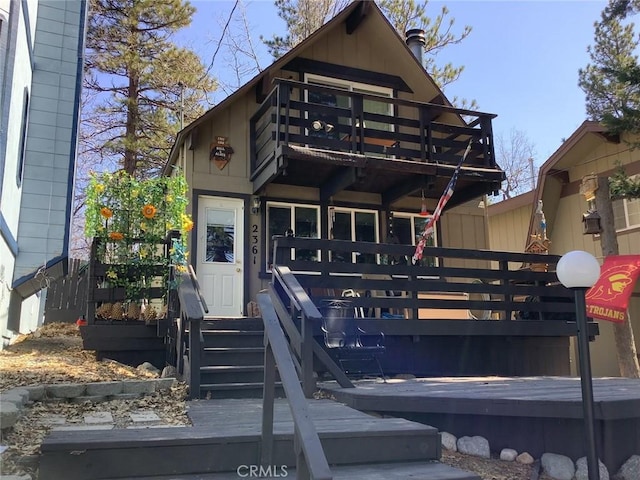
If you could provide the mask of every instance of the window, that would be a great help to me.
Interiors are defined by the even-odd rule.
[[[29,110],[29,90],[25,86],[23,100],[23,112],[20,139],[20,144],[18,161],[16,173],[16,183],[18,187],[20,187],[23,179],[24,164],[26,152],[26,142],[28,130]]]
[[[269,271],[273,260],[273,237],[277,235],[281,236],[289,234],[305,238],[318,238],[319,234],[319,207],[308,205],[297,205],[273,202],[267,202],[267,242],[264,243],[270,247],[267,253],[267,268]],[[292,252],[292,259],[315,261],[319,260],[319,251],[298,249]]]
[[[329,212],[329,224],[330,238],[338,240],[373,242],[379,242],[378,227],[378,212],[376,211],[330,207]],[[355,252],[351,254],[351,258],[346,254],[342,252],[334,252],[331,261],[338,262],[369,263],[376,263],[376,255],[372,254],[360,254]]]
[[[640,226],[640,199],[621,199],[613,201],[614,223],[615,229],[618,231]]]
[[[427,222],[432,216],[426,216],[426,217],[415,215],[397,213],[393,213],[392,224],[392,231],[394,236],[400,244],[409,245],[415,245],[419,242]],[[420,266],[438,266],[437,258],[424,256],[420,262]],[[437,246],[437,238],[435,230],[433,236],[428,239],[426,245],[429,246]]]
[[[315,85],[320,85],[343,89],[352,92],[366,94],[374,94],[391,98],[394,92],[388,88],[371,85],[356,83],[314,75],[306,75],[306,82]],[[324,105],[346,108],[350,108],[350,98],[346,96],[337,95],[331,92],[316,92],[312,91],[307,94],[306,102],[317,103]],[[387,115],[393,115],[393,108],[392,104],[365,98],[363,102],[363,112]],[[366,127],[380,130],[393,131],[393,125],[380,122],[368,121]],[[336,124],[339,120],[330,114],[318,113],[318,119],[329,124]],[[316,136],[323,136],[338,139],[339,135],[337,132],[333,131],[326,132],[321,130],[316,132],[309,132],[309,135]],[[342,123],[347,124],[347,119],[339,119]]]

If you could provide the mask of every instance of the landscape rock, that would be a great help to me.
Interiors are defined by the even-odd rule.
[[[556,480],[572,480],[575,473],[575,467],[573,461],[568,457],[563,455],[551,453],[544,453],[541,458],[541,462],[544,473]]]
[[[4,402],[0,402],[0,429],[8,428],[14,425],[20,416],[20,412],[18,408],[14,403],[10,402],[6,402],[2,401]]]
[[[575,480],[589,480],[588,473],[588,466],[586,457],[581,457],[576,461],[576,465]],[[607,467],[598,459],[599,471],[600,475],[599,476],[600,480],[609,480],[610,476]]]
[[[18,388],[14,388],[4,393],[10,393],[14,395],[20,396],[22,399],[22,403],[23,405],[30,401],[30,396],[29,391],[24,388],[20,387]]]
[[[640,478],[640,455],[633,455],[623,464],[619,470],[613,477],[614,480],[636,480]]]
[[[46,386],[46,390],[47,394],[52,396],[56,398],[74,398],[83,395],[85,392],[85,384],[51,384]]]
[[[479,436],[470,437],[466,436],[458,439],[457,444],[457,448],[460,453],[486,458],[490,458],[490,452],[489,443],[486,438]]]
[[[123,387],[123,381],[113,381],[109,382],[102,382],[86,383],[86,396],[98,396],[113,395],[117,394],[122,393]]]
[[[12,391],[8,391],[0,394],[0,401],[3,404],[8,404],[10,403],[15,405],[17,409],[22,409],[24,405],[24,398],[21,394],[13,393]]]
[[[534,460],[534,458],[527,452],[523,452],[516,457],[516,462],[525,465],[529,465],[533,464]]]
[[[39,401],[44,397],[45,393],[45,385],[36,385],[34,386],[21,387],[29,393],[29,401]]]
[[[161,374],[161,378],[177,378],[177,369],[173,366],[169,365],[169,366],[164,367]]]
[[[152,393],[155,391],[156,385],[154,381],[140,380],[126,380],[122,382],[123,388],[121,393],[128,394],[137,394]]]
[[[457,438],[452,434],[448,432],[441,432],[441,443],[444,448],[448,450],[453,452],[457,451]]]
[[[163,390],[171,388],[175,383],[176,379],[172,377],[168,377],[166,378],[160,378],[156,380],[155,379],[156,386],[156,390]]]
[[[504,461],[507,461],[514,462],[518,455],[517,451],[509,448],[505,448],[501,450],[500,455],[500,459]]]
[[[159,369],[149,362],[144,362],[137,367],[136,370],[140,372],[147,372],[151,373],[155,375],[159,375],[161,373]]]

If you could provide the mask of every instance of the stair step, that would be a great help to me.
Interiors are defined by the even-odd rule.
[[[201,384],[218,384],[241,383],[258,383],[263,381],[264,377],[264,369],[262,365],[257,365],[242,366],[233,365],[229,366],[201,366],[200,373]]]
[[[264,344],[264,336],[263,332],[257,331],[227,330],[203,330],[202,332],[204,339],[204,347],[206,348],[217,347],[215,348],[224,347],[228,348],[233,347],[262,347]]]
[[[253,421],[252,415],[258,415],[260,411],[243,413],[242,409],[231,410],[225,405],[227,422],[204,426],[132,430],[122,429],[107,431],[51,432],[41,444],[39,480],[77,480],[115,478],[130,478],[167,474],[175,475],[223,472],[236,473],[239,465],[254,465],[258,462],[260,447],[260,422]],[[354,413],[348,418],[319,418],[314,421],[329,464],[351,465],[375,462],[416,462],[440,458],[440,437],[435,428],[401,419],[391,418],[380,419]],[[274,456],[272,464],[293,466],[295,462],[291,419],[274,423]],[[459,480],[477,480],[474,476],[462,477],[440,477]],[[397,477],[379,476],[370,478],[403,478]],[[424,476],[432,480],[438,477]]]
[[[237,319],[205,319],[201,324],[201,330],[234,330],[257,331],[263,331],[264,328],[262,319],[258,318],[241,318]]]
[[[203,349],[202,356],[202,361],[203,365],[212,366],[231,366],[235,365],[240,366],[263,365],[264,361],[264,347],[238,347],[234,348],[220,347],[208,347]]]
[[[482,480],[479,475],[446,465],[436,461],[426,462],[388,463],[375,464],[330,466],[333,480],[471,480]],[[244,471],[212,473],[185,475],[139,477],[135,480],[237,480]],[[296,478],[296,469],[292,467],[272,466],[271,470],[263,471],[263,478],[278,478],[277,474],[282,478]],[[259,469],[254,477],[261,473]],[[247,469],[247,479],[250,473]]]
[[[262,398],[263,394],[263,382],[236,382],[234,383],[217,383],[201,384],[200,393],[200,398],[222,399],[235,398]],[[276,396],[282,396],[282,390],[280,382],[276,382]]]

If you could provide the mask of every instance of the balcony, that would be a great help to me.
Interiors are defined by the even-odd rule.
[[[450,206],[499,190],[504,173],[496,163],[491,122],[495,115],[441,105],[355,92],[321,85],[278,79],[273,89],[250,120],[251,177],[254,193],[271,183],[319,188],[321,202],[343,190],[381,194],[383,204],[388,205],[407,195],[424,196],[439,199],[469,144],[470,149],[460,171],[455,197]]]

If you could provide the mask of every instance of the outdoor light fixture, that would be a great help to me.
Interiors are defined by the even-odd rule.
[[[583,214],[582,223],[583,221],[583,234],[598,234],[602,232],[601,223],[601,218],[597,211],[593,210],[589,210],[586,214]]]
[[[259,196],[253,196],[252,199],[251,213],[255,215],[259,213],[260,212],[261,200]]]
[[[429,214],[427,207],[426,199],[424,193],[424,189],[422,189],[421,194],[421,207],[420,216],[425,217],[427,217]]]
[[[318,132],[323,130],[328,133],[332,132],[334,130],[334,126],[333,125],[321,120],[314,120],[311,124],[312,130]]]
[[[585,437],[587,452],[588,480],[600,480],[598,458],[595,437],[595,426],[593,392],[586,313],[585,292],[597,282],[600,274],[600,266],[597,260],[586,251],[574,250],[562,256],[556,267],[557,278],[567,288],[574,290],[575,301],[579,360],[582,395],[582,400],[585,429]]]

